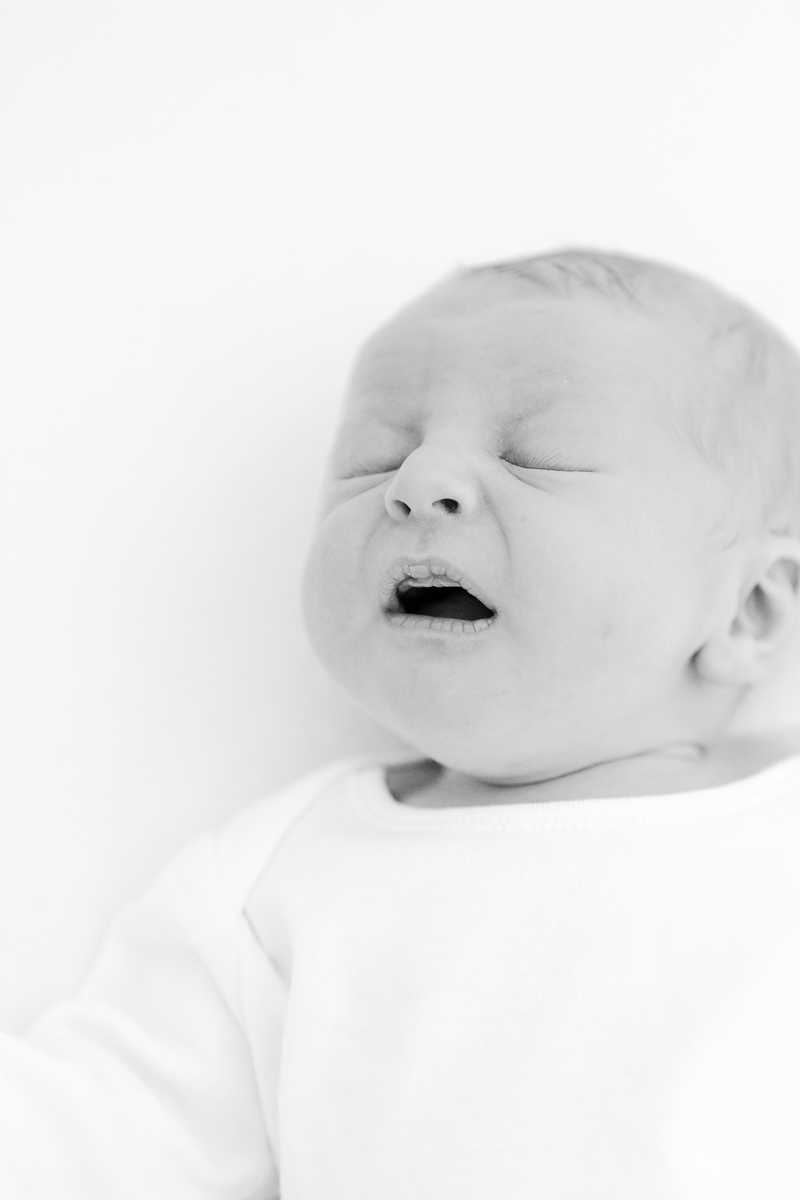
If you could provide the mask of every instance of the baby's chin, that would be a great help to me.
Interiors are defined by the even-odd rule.
[[[346,670],[338,679],[368,715],[420,754],[455,772],[489,784],[512,786],[544,782],[630,758],[636,759],[666,742],[692,742],[692,729],[667,715],[655,696],[649,704],[643,696],[636,710],[612,703],[613,692],[602,688],[567,686],[505,688],[474,680],[471,688],[465,675],[451,688],[437,685],[434,675],[422,673],[397,674],[374,672],[348,676]]]
[[[571,723],[565,716],[559,732],[552,709],[547,720],[542,714],[492,704],[478,694],[471,696],[462,694],[449,698],[440,694],[398,696],[398,690],[379,686],[362,690],[347,688],[366,714],[420,754],[455,772],[493,783],[508,784],[548,777],[570,766],[577,748],[569,730]]]
[[[382,654],[380,645],[342,645],[331,627],[309,626],[311,642],[323,667],[366,715],[416,751],[451,770],[482,779],[500,782],[529,778],[532,771],[545,777],[559,767],[575,742],[574,731],[576,726],[570,698],[551,694],[545,687],[523,695],[507,686],[508,672],[485,661],[479,665],[462,659],[457,665],[443,660],[436,666]]]

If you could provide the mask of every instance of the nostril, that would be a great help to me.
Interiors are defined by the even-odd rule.
[[[425,515],[426,509],[430,515],[431,509],[439,512],[444,511],[448,513],[461,513],[461,506],[458,500],[446,497],[432,501],[422,502],[418,505],[410,505],[406,502],[397,498],[386,495],[385,502],[389,515],[396,519],[404,520],[414,513],[421,517]]]

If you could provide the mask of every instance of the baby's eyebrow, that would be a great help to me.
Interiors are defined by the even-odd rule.
[[[413,435],[420,423],[407,415],[395,414],[384,406],[378,407],[369,406],[352,413],[343,421],[343,427],[360,433],[379,427],[390,432],[409,436]]]
[[[574,391],[566,378],[557,378],[549,386],[540,384],[535,388],[531,387],[530,381],[526,380],[514,389],[509,405],[509,419],[522,420],[542,415],[565,403],[572,396]]]
[[[552,418],[552,414],[557,404],[555,397],[549,396],[538,396],[527,403],[522,402],[502,415],[499,424],[499,431],[502,437],[508,438],[527,425],[537,425],[541,433],[555,436],[558,432],[557,424]]]

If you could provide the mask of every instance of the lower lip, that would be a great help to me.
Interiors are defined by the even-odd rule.
[[[473,622],[449,618],[433,618],[428,616],[398,612],[390,612],[385,615],[389,623],[396,629],[411,633],[431,633],[460,636],[471,636],[489,631],[497,618],[483,618]]]

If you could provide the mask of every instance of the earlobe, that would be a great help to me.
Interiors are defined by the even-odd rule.
[[[692,667],[696,676],[704,683],[735,689],[751,685],[764,673],[763,659],[757,654],[752,639],[738,637],[732,633],[713,637],[697,651],[692,660]]]
[[[784,539],[791,542],[790,554],[783,546],[783,556],[773,557],[749,590],[743,596],[733,620],[725,631],[713,635],[692,659],[692,667],[697,676],[706,683],[734,688],[752,685],[766,675],[775,657],[793,634],[798,618],[798,585],[800,581],[800,554],[795,539]]]

